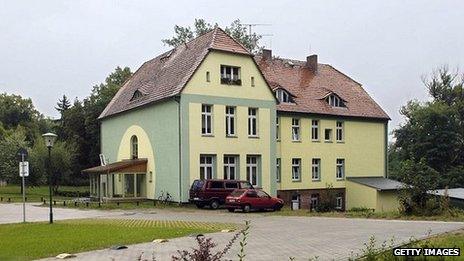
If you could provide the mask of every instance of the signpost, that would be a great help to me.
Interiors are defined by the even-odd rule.
[[[21,148],[18,153],[18,154],[21,158],[21,160],[19,164],[19,174],[22,179],[22,186],[23,206],[23,222],[26,222],[26,218],[25,201],[25,189],[26,191],[25,184],[25,177],[29,176],[29,162],[25,161],[25,157],[26,158],[28,154],[26,149],[22,148]]]

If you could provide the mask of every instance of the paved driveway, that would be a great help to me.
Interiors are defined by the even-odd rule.
[[[56,208],[56,219],[69,218],[124,218],[166,220],[181,220],[242,223],[245,219],[251,220],[252,224],[246,252],[248,260],[286,260],[290,257],[295,257],[299,260],[306,260],[311,257],[319,256],[319,260],[340,260],[347,259],[352,252],[357,252],[368,241],[370,236],[374,235],[379,243],[394,237],[396,243],[408,241],[411,236],[418,238],[424,237],[430,231],[435,234],[458,229],[464,227],[464,223],[453,222],[403,221],[310,217],[283,217],[258,214],[228,213],[224,211],[196,210],[187,211],[154,209],[141,211],[101,211],[93,210],[89,211],[72,209],[60,209]],[[188,249],[195,245],[194,237],[185,237],[171,240],[161,244],[147,243],[132,245],[126,250],[102,250],[80,253],[75,260],[136,260],[143,251],[143,258],[150,260],[153,253],[158,258],[155,260],[170,260],[171,255],[179,249]],[[13,216],[16,221],[22,216],[11,213],[21,213],[21,205],[9,204],[0,204],[0,222],[7,223],[9,218]],[[29,206],[29,212],[32,220],[47,220],[47,208]],[[216,233],[207,235],[212,237],[219,246],[224,246],[233,235],[232,233]],[[235,260],[238,246],[234,245],[227,257]],[[41,217],[34,218],[35,214]]]

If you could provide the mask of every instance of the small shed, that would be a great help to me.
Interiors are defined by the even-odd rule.
[[[346,199],[347,209],[360,208],[367,208],[379,212],[397,211],[399,208],[399,191],[404,187],[404,183],[403,183],[383,177],[347,177],[346,182]]]
[[[464,188],[453,188],[449,189],[440,189],[433,191],[429,192],[435,195],[444,197],[446,193],[447,194],[450,200],[450,205],[456,207],[464,209]]]

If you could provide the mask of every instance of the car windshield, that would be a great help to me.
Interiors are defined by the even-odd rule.
[[[253,188],[253,186],[248,182],[241,182],[241,188],[248,189]]]
[[[192,185],[192,189],[195,190],[201,189],[203,187],[204,183],[204,181],[202,180],[195,180]]]
[[[241,196],[244,192],[246,190],[239,189],[237,189],[233,191],[230,195],[234,197],[236,197]]]

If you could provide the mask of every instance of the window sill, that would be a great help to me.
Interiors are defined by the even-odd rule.
[[[214,135],[212,134],[203,134],[200,136],[205,137],[214,137]]]
[[[312,140],[312,142],[315,142],[320,143],[320,140]]]
[[[292,182],[301,182],[301,179],[297,179],[297,180],[292,179]]]
[[[321,182],[321,179],[312,179],[312,182]]]
[[[340,144],[344,144],[346,142],[344,141],[337,141],[336,143]]]
[[[238,138],[237,135],[226,135],[226,138]]]
[[[342,178],[336,178],[336,181],[344,181],[346,179]]]
[[[281,142],[281,140],[280,139],[276,139],[276,142]]]
[[[257,136],[248,136],[248,138],[253,139],[258,139],[261,137]]]
[[[334,142],[330,140],[326,140],[323,142],[328,143],[332,143]]]
[[[303,141],[299,140],[292,140],[293,143],[301,143]]]

